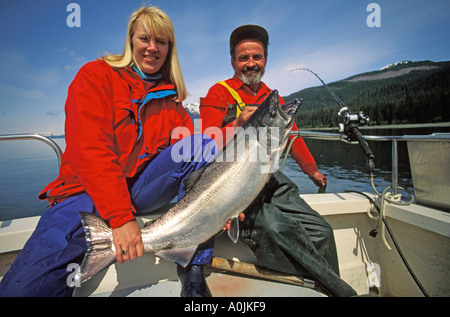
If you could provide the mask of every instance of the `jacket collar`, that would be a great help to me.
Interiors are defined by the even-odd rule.
[[[176,90],[175,85],[169,82],[162,78],[155,83],[151,83],[144,80],[134,71],[130,67],[121,68],[115,69],[121,77],[125,79],[128,84],[132,87],[136,88],[140,88],[144,87],[144,91],[149,92],[167,90]]]

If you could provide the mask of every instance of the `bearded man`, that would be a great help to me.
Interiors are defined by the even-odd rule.
[[[311,276],[321,282],[333,296],[353,296],[357,293],[339,277],[339,268],[336,247],[332,228],[322,216],[314,210],[301,198],[297,186],[279,171],[275,171],[259,198],[240,216],[244,219],[241,225],[240,240],[252,250],[256,257],[258,264],[271,269],[293,274]],[[229,131],[241,126],[251,115],[270,93],[271,89],[261,81],[267,63],[269,36],[265,29],[256,25],[243,25],[234,30],[230,37],[230,46],[231,64],[235,73],[233,77],[224,81],[220,81],[211,87],[206,97],[200,99],[201,133],[210,134],[220,148],[231,136]],[[304,173],[318,186],[325,186],[328,180],[318,169],[313,157],[302,138],[295,138],[290,153]],[[293,131],[299,130],[294,122]],[[217,129],[222,129],[222,133],[217,133]],[[282,97],[279,103],[284,104]]]

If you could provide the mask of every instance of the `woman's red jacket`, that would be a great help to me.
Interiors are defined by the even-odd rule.
[[[193,133],[192,121],[183,106],[173,100],[176,94],[175,86],[162,80],[157,84],[151,84],[142,80],[138,75],[128,68],[113,69],[105,61],[94,61],[83,66],[74,79],[69,88],[65,109],[66,116],[65,129],[66,147],[57,179],[52,182],[40,193],[39,197],[54,203],[84,192],[88,193],[102,218],[108,220],[111,227],[116,228],[133,219],[134,208],[131,202],[126,179],[135,175],[160,152],[181,138],[171,139],[172,131],[178,127],[185,127],[189,133]]]

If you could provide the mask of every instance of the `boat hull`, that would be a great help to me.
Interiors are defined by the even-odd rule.
[[[379,237],[372,237],[369,233],[376,226],[377,221],[369,218],[366,213],[371,207],[367,199],[357,194],[347,193],[319,194],[301,195],[309,205],[323,215],[333,228],[337,246],[341,277],[355,289],[359,295],[372,294],[380,296],[391,296],[414,297],[423,295],[406,268],[394,246],[390,237],[386,233],[386,240],[393,249],[389,251]],[[412,269],[430,296],[450,296],[450,217],[443,211],[414,204],[410,206],[387,205],[385,209],[387,221]],[[180,296],[180,285],[177,278],[175,264],[146,253],[136,260],[113,265],[80,287],[75,288],[74,296]],[[326,296],[321,290],[298,286],[291,282],[275,281],[249,275],[245,272],[238,274],[216,267],[207,267],[207,280],[213,295],[218,297],[293,296]],[[35,217],[4,222],[0,225],[0,259],[5,260],[5,266],[9,264],[31,234],[39,218]],[[213,256],[243,263],[255,264],[255,258],[249,249],[239,242],[234,244],[224,235],[218,235]],[[141,225],[159,215],[155,214],[137,219]]]

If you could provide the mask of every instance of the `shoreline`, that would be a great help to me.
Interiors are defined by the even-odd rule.
[[[367,130],[374,129],[399,129],[404,128],[402,129],[409,128],[432,128],[436,127],[439,128],[446,127],[450,127],[450,122],[442,122],[438,123],[428,123],[406,124],[401,124],[383,125],[365,126],[361,126],[358,128]],[[325,131],[338,130],[338,127],[329,127],[327,128],[298,128],[301,130],[320,130]]]
[[[359,128],[364,130],[377,129],[390,129],[413,128],[431,128],[436,127],[440,128],[445,127],[450,127],[450,122],[442,122],[438,123],[429,123],[407,124],[398,124],[386,125],[364,126],[360,126]],[[307,131],[308,130],[329,131],[338,130],[338,126],[334,127],[322,128],[303,128],[299,127],[299,130],[303,130]],[[196,125],[194,120],[194,132],[198,133],[200,128]],[[63,138],[66,136],[64,135],[54,135],[53,138]]]

